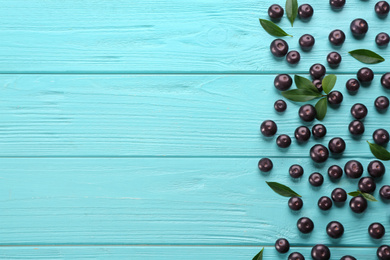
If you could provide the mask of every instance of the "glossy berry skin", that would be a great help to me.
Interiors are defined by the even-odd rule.
[[[319,92],[322,92],[323,91],[322,84],[322,80],[320,79],[314,79],[312,82],[315,87],[316,87]]]
[[[363,84],[370,84],[374,77],[374,73],[373,72],[370,68],[364,67],[360,69],[359,70],[357,73],[357,77],[359,81]]]
[[[322,210],[326,211],[330,209],[331,208],[333,204],[331,199],[329,197],[325,196],[321,197],[318,201],[318,207]]]
[[[329,141],[328,146],[329,150],[333,153],[339,154],[340,153],[344,152],[344,151],[346,147],[345,141],[341,138],[340,137],[337,137],[333,138]]]
[[[291,197],[288,202],[288,205],[291,210],[297,211],[301,209],[303,205],[303,202],[301,198],[297,197]]]
[[[378,178],[382,177],[385,173],[385,168],[384,164],[380,161],[379,160],[375,160],[370,162],[367,168],[369,175],[374,178]]]
[[[320,144],[316,144],[318,145],[314,145],[310,150],[310,156],[313,161],[317,163],[321,163],[325,162],[328,158],[329,157],[329,153],[328,149],[324,146]]]
[[[370,225],[368,229],[368,232],[371,237],[375,239],[379,239],[383,237],[385,233],[385,229],[383,225],[380,223],[375,222]]]
[[[311,255],[313,259],[314,260],[329,260],[331,256],[331,254],[329,249],[327,246],[320,244],[318,244],[314,246],[311,251]]]
[[[365,132],[365,128],[364,123],[358,120],[353,120],[349,125],[349,130],[351,134],[357,136],[357,135],[361,135]]]
[[[376,184],[373,178],[371,177],[364,177],[359,180],[358,187],[360,191],[366,193],[370,193],[374,192],[376,188]]]
[[[278,112],[283,112],[287,109],[287,105],[285,101],[281,100],[277,100],[274,104],[274,109]]]
[[[379,145],[386,145],[389,141],[389,132],[384,129],[378,129],[374,131],[373,136],[374,142]]]
[[[277,126],[275,122],[271,120],[266,120],[262,122],[260,129],[261,132],[264,136],[269,137],[274,136],[277,131]]]
[[[274,84],[275,88],[281,91],[283,91],[288,90],[291,86],[293,82],[291,77],[287,74],[280,74],[276,76],[274,80]]]
[[[316,172],[314,173],[312,173],[309,178],[309,182],[312,186],[317,187],[321,186],[323,184],[324,180],[323,176],[320,173]]]
[[[327,98],[328,102],[332,105],[337,105],[341,104],[341,103],[343,100],[343,96],[341,92],[337,91],[333,91],[329,93]]]
[[[366,210],[367,206],[367,200],[364,198],[360,196],[356,196],[358,197],[354,197],[350,200],[350,204],[349,204],[351,209],[354,213],[358,213],[358,214],[362,213]]]
[[[389,89],[390,89],[390,72],[387,73],[386,72],[383,76],[382,74],[381,80],[381,84],[384,88]]]
[[[299,40],[299,44],[301,48],[303,51],[307,51],[311,50],[315,43],[315,39],[312,35],[308,34],[305,34],[301,36]]]
[[[390,40],[390,38],[388,34],[384,32],[382,32],[378,34],[377,35],[375,39],[376,44],[381,47],[384,47],[388,45]]]
[[[331,6],[331,7],[335,9],[339,9],[343,7],[344,6],[346,1],[344,0],[331,0],[329,1]]]
[[[275,249],[280,253],[287,253],[289,251],[290,247],[290,245],[287,239],[281,238],[279,239],[275,242]]]
[[[308,122],[309,122],[314,120],[316,116],[316,110],[313,105],[307,104],[302,106],[301,106],[298,112],[299,116],[303,121]]]
[[[291,144],[291,139],[288,135],[282,134],[283,135],[279,135],[276,141],[276,142],[278,146],[278,147],[283,148],[288,148]]]
[[[328,38],[331,44],[335,45],[333,46],[338,46],[342,45],[345,41],[346,36],[342,30],[336,29],[337,30],[333,30],[329,35]]]
[[[289,47],[286,41],[285,41],[281,39],[276,39],[271,43],[270,47],[271,53],[276,57],[283,57],[287,54]]]
[[[384,245],[380,246],[377,250],[377,256],[379,260],[390,260],[390,246],[386,245]]]
[[[310,219],[306,217],[301,217],[297,222],[297,226],[299,231],[305,234],[312,232],[312,231],[314,228],[314,224],[311,219]]]
[[[291,166],[290,165],[289,172],[290,176],[293,178],[298,178],[302,176],[304,172],[303,168],[302,167],[302,166],[295,164]]]
[[[274,4],[269,7],[268,12],[269,17],[275,20],[278,20],[282,18],[284,14],[284,10],[281,6],[277,4]]]
[[[348,255],[344,256],[339,260],[357,260],[355,257]]]
[[[272,170],[273,166],[273,165],[272,161],[268,158],[263,158],[259,161],[258,165],[258,169],[259,167],[260,171],[264,172],[268,172]]]
[[[355,37],[361,37],[365,35],[367,33],[368,29],[368,23],[363,19],[360,18],[353,20],[350,25],[350,29],[352,33]]]
[[[328,176],[332,179],[334,180],[339,179],[342,177],[343,172],[342,168],[336,165],[333,165],[328,168]]]
[[[362,176],[363,172],[363,167],[361,163],[355,160],[351,160],[347,162],[344,167],[344,171],[349,178],[359,178]]]
[[[341,188],[337,188],[333,190],[331,194],[332,200],[336,203],[342,203],[346,201],[347,199],[347,194],[345,190]]]
[[[327,132],[327,131],[326,127],[322,124],[317,124],[312,127],[312,133],[315,138],[321,138],[325,136]]]
[[[351,108],[351,113],[353,117],[357,119],[361,119],[365,118],[368,112],[367,107],[364,105],[360,103],[355,103]]]
[[[327,224],[326,231],[328,235],[329,236],[336,239],[341,237],[342,236],[344,232],[344,228],[342,224],[341,223],[336,221],[333,221]]]
[[[309,129],[305,126],[301,126],[296,129],[294,134],[297,141],[300,142],[305,142],[309,140],[310,139],[311,133]]]
[[[378,96],[380,97],[376,98],[375,103],[374,103],[377,110],[382,111],[382,110],[386,110],[389,106],[390,103],[388,98],[384,96]]]
[[[346,88],[349,92],[353,93],[356,93],[359,89],[360,88],[360,84],[358,80],[351,78],[353,79],[349,79],[346,83]]]
[[[305,260],[304,256],[298,252],[294,252],[292,253],[288,256],[288,260]]]
[[[331,68],[335,68],[338,67],[342,60],[342,59],[341,55],[337,52],[332,52],[327,55],[327,61],[329,65]]]
[[[390,200],[390,187],[389,185],[386,185],[382,186],[379,193],[381,198],[385,200]]]
[[[297,51],[291,51],[287,53],[286,59],[289,64],[296,64],[300,61],[301,57],[299,52]]]
[[[313,64],[310,68],[309,72],[313,79],[321,79],[326,73],[326,69],[322,64],[316,63],[318,64]]]
[[[389,4],[385,1],[380,1],[376,3],[375,7],[375,11],[379,17],[383,17],[387,16],[390,10],[390,8]]]
[[[298,14],[301,20],[306,20],[310,19],[313,15],[314,11],[311,5],[307,4],[303,4],[299,6],[298,10]]]

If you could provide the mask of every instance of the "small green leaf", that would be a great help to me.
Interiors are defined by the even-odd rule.
[[[317,112],[316,118],[319,120],[323,120],[326,115],[327,111],[327,98],[325,97],[323,98],[322,98],[316,103],[315,108]]]
[[[329,94],[334,87],[337,80],[337,76],[336,75],[330,74],[331,75],[327,75],[322,81],[322,85],[323,89],[326,94]]]
[[[361,193],[360,191],[355,191],[354,192],[350,192],[347,194],[353,197],[356,197],[362,194]]]
[[[388,151],[383,147],[379,145],[371,143],[367,141],[367,142],[369,145],[370,149],[372,153],[377,159],[386,161],[390,160],[390,152]]]
[[[288,36],[292,37],[292,35],[290,35],[287,33],[277,25],[271,21],[266,20],[262,19],[259,19],[260,23],[264,30],[270,34],[270,35],[278,37]]]
[[[377,201],[374,196],[368,193],[363,193],[363,192],[361,193],[363,197],[367,200],[372,202],[376,202]]]
[[[264,248],[262,248],[260,252],[256,255],[254,257],[252,260],[262,260],[263,258],[263,254]]]
[[[292,27],[295,19],[296,19],[298,11],[298,5],[297,0],[286,0],[286,5],[285,7],[287,16],[291,24]]]
[[[300,197],[302,196],[298,194],[288,187],[282,184],[275,182],[266,182],[270,188],[280,195],[286,197]]]
[[[306,78],[302,77],[298,75],[295,75],[294,77],[294,81],[298,89],[305,89],[313,91],[316,93],[318,93],[318,90],[310,80]]]
[[[318,92],[316,93],[312,91],[303,89],[292,89],[294,90],[283,91],[282,94],[284,97],[292,101],[300,102],[304,102],[308,101],[321,97],[321,94]]]
[[[372,51],[365,49],[355,49],[357,50],[350,51],[349,54],[356,59],[361,62],[367,64],[376,64],[385,61],[385,60],[383,57],[376,53]]]

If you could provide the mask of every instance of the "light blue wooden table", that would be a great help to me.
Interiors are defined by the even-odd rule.
[[[373,221],[382,222],[390,233],[389,209],[383,202],[370,203],[367,212],[359,216],[352,214],[348,206],[335,208],[325,214],[316,207],[317,199],[339,186],[349,191],[356,190],[356,182],[345,178],[335,184],[326,177],[323,187],[312,189],[307,181],[308,174],[316,170],[325,174],[327,167],[336,163],[342,165],[351,158],[360,160],[366,168],[372,157],[364,140],[371,140],[371,133],[378,127],[390,128],[389,115],[378,115],[373,106],[374,98],[385,93],[379,83],[380,74],[390,70],[389,61],[371,67],[376,74],[373,85],[352,96],[346,94],[344,84],[362,65],[346,54],[350,50],[363,47],[376,51],[389,60],[389,51],[377,49],[374,41],[375,35],[384,30],[389,32],[389,19],[379,20],[374,13],[374,1],[349,0],[342,12],[332,12],[327,1],[307,0],[316,10],[310,23],[296,22],[292,29],[285,17],[279,24],[295,37],[287,39],[291,49],[297,49],[299,35],[310,33],[316,37],[316,45],[311,53],[302,53],[301,63],[294,68],[273,59],[268,49],[273,38],[262,31],[257,18],[267,18],[266,9],[275,1],[255,0],[140,0],[136,1],[102,0],[0,0],[0,259],[250,259],[264,246],[266,260],[287,258],[276,254],[273,245],[278,237],[288,237],[295,251],[300,251],[309,259],[310,248],[317,243],[325,243],[331,247],[333,259],[349,253],[360,259],[373,260],[378,245],[390,242],[388,233],[381,241],[374,241],[368,236],[367,227]],[[280,133],[292,135],[296,126],[300,125],[297,115],[298,104],[288,103],[288,111],[281,116],[273,111],[273,102],[281,96],[272,86],[275,75],[282,72],[305,75],[314,62],[325,63],[327,53],[334,50],[327,40],[328,33],[337,27],[347,33],[347,42],[338,50],[343,56],[343,62],[337,70],[328,70],[338,75],[337,89],[345,92],[345,99],[340,109],[330,109],[324,122],[328,127],[328,134],[323,143],[335,136],[344,137],[348,146],[343,159],[331,159],[320,169],[314,167],[307,155],[314,140],[300,147],[294,143],[285,153],[277,149],[275,142],[263,139],[259,133],[259,124],[266,119],[273,118],[278,124]],[[287,184],[303,195],[305,205],[300,213],[294,214],[288,209],[286,199],[275,194],[265,185],[265,180],[275,180]],[[352,119],[348,111],[351,105],[359,101],[367,105],[370,113],[366,120],[366,132],[360,141],[352,140],[346,127]],[[370,30],[363,41],[353,40],[348,28],[351,19],[361,17],[369,21]],[[330,241],[325,232],[326,223],[336,219],[344,224],[346,233],[339,241]],[[301,215],[311,217],[315,222],[315,230],[310,236],[301,236],[294,225]],[[305,177],[296,183],[287,174],[290,164],[299,163],[305,166]],[[258,160],[266,155],[274,161],[275,169],[268,175],[261,175],[257,167]],[[390,183],[390,177],[386,176],[379,185]]]

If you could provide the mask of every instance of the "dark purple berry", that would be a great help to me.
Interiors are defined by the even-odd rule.
[[[345,190],[341,188],[337,188],[333,190],[331,194],[332,200],[337,203],[341,203],[346,201],[347,199],[347,194]]]
[[[315,87],[317,88],[318,92],[322,92],[323,91],[322,84],[322,80],[320,79],[314,79],[312,82]]]
[[[352,211],[356,213],[362,213],[366,210],[367,206],[367,200],[364,198],[360,196],[356,196],[358,197],[354,197],[350,200],[350,204],[349,204]]]
[[[318,64],[313,64],[310,68],[309,72],[313,79],[321,79],[326,73],[326,69],[322,64],[316,63]]]
[[[336,165],[333,165],[328,168],[328,175],[330,178],[335,180],[336,179],[340,179],[342,176],[343,172],[342,168]]]
[[[313,161],[317,163],[321,163],[325,162],[328,158],[329,157],[329,153],[328,149],[324,146],[320,144],[316,144],[318,145],[314,145],[310,150],[310,156]]]
[[[326,231],[329,237],[337,239],[339,238],[343,235],[344,231],[344,227],[343,226],[340,222],[334,221],[333,221],[327,224]]]
[[[288,205],[291,210],[297,211],[301,209],[303,205],[303,202],[301,198],[297,197],[291,197],[288,202]]]
[[[328,147],[331,152],[334,153],[338,154],[344,152],[344,151],[346,147],[345,141],[342,138],[338,137],[334,137],[336,138],[332,138],[329,142]]]
[[[383,225],[380,223],[375,222],[370,225],[368,229],[368,232],[371,237],[375,239],[379,239],[383,237],[385,233],[385,229]]]
[[[339,260],[357,260],[355,257],[348,255],[344,256]]]
[[[377,250],[377,256],[379,260],[390,260],[390,246],[386,245],[384,245],[380,246]]]
[[[360,84],[358,80],[352,78],[347,81],[346,86],[347,90],[352,93],[356,93],[359,89],[360,88]]]
[[[277,112],[283,112],[287,109],[287,105],[285,101],[281,100],[278,100],[274,103],[274,107]]]
[[[287,239],[281,238],[279,239],[275,242],[275,249],[280,253],[287,253],[289,251],[290,247],[290,245]]]
[[[312,127],[312,132],[313,136],[317,138],[321,138],[325,136],[327,132],[327,130],[325,126],[321,124],[317,124]]]
[[[341,55],[337,52],[333,52],[329,53],[327,57],[327,61],[329,65],[331,68],[335,68],[338,67],[342,60],[342,59]]]
[[[374,73],[373,72],[370,68],[364,67],[360,69],[359,70],[357,73],[357,77],[359,81],[363,84],[367,84],[371,83],[374,77]]]
[[[295,164],[291,166],[290,165],[289,172],[290,176],[294,178],[298,178],[302,176],[304,172],[303,168],[302,167],[302,166]]]
[[[363,167],[361,163],[355,160],[351,160],[347,162],[344,167],[344,171],[349,178],[359,178],[362,176],[363,172]]]
[[[369,175],[375,178],[379,178],[383,176],[385,173],[385,168],[384,164],[380,161],[379,160],[375,160],[370,162],[367,168]]]
[[[379,145],[386,145],[389,141],[389,132],[384,129],[378,129],[374,131],[373,136],[374,142]]]
[[[365,129],[363,122],[362,122],[358,120],[353,120],[349,125],[349,130],[352,135],[360,135],[364,133]]]
[[[390,103],[388,98],[384,96],[378,96],[380,97],[376,98],[375,103],[374,103],[376,108],[381,111],[382,110],[386,110],[389,106]]]
[[[268,10],[268,14],[270,18],[277,20],[281,19],[284,14],[284,10],[281,6],[277,4],[274,4],[270,6]]]
[[[289,48],[287,42],[281,39],[276,39],[271,43],[270,47],[271,53],[276,57],[282,57],[286,55],[288,51]]]
[[[390,10],[390,8],[389,4],[385,1],[380,1],[376,3],[375,8],[375,12],[376,12],[378,16],[383,17],[387,16]]]
[[[341,92],[337,91],[333,91],[329,93],[327,98],[329,103],[333,105],[337,105],[341,104],[341,103],[343,100],[343,96]]]
[[[282,134],[280,135],[279,135],[276,141],[276,142],[278,146],[278,147],[283,148],[288,148],[291,144],[291,139],[288,135]]]
[[[332,45],[339,46],[343,44],[345,40],[346,37],[343,31],[338,29],[337,29],[335,30],[334,30],[330,33],[328,38]]]
[[[361,37],[365,35],[367,33],[368,29],[368,23],[363,19],[360,18],[353,20],[350,25],[350,29],[352,33],[355,37]]]
[[[313,259],[314,260],[329,260],[331,256],[331,254],[329,249],[327,246],[320,244],[318,244],[314,246],[311,251],[311,255]]]
[[[323,176],[320,173],[316,172],[314,173],[312,173],[309,178],[309,183],[313,186],[318,187],[322,185],[324,180]]]
[[[290,254],[288,258],[288,260],[305,260],[304,256],[300,253],[298,252],[294,252]]]
[[[379,33],[376,37],[375,40],[375,41],[378,46],[383,47],[387,46],[390,40],[390,38],[388,34],[384,32]]]
[[[304,121],[309,122],[314,120],[315,118],[317,113],[315,107],[309,104],[307,104],[302,106],[301,106],[298,112],[299,113],[299,117]]]
[[[389,89],[390,89],[390,72],[387,73],[386,72],[383,76],[382,74],[381,80],[381,84],[384,88]]]
[[[268,158],[263,158],[259,161],[258,165],[258,169],[259,167],[260,171],[265,172],[269,172],[271,169],[272,171],[273,165],[272,161]]]
[[[286,59],[289,64],[296,64],[300,61],[301,57],[299,52],[297,51],[292,51],[288,52],[288,53],[286,57]]]
[[[274,136],[277,131],[277,126],[275,122],[271,120],[265,120],[261,125],[260,130],[263,135],[267,137]]]
[[[364,105],[360,103],[355,103],[351,108],[351,113],[353,117],[357,119],[361,119],[365,118],[368,112],[367,107]]]
[[[307,4],[303,4],[299,6],[298,10],[298,14],[301,20],[306,20],[310,19],[313,15],[314,11],[311,5]]]
[[[305,142],[309,140],[311,135],[311,133],[308,127],[304,126],[301,126],[296,129],[294,134],[297,141],[300,142]]]
[[[337,9],[342,8],[345,4],[346,1],[344,0],[331,0],[329,1],[331,6],[331,7]]]
[[[326,196],[322,196],[318,201],[318,206],[320,209],[325,211],[330,209],[331,208],[333,204],[331,199],[330,198]]]
[[[301,217],[297,222],[297,226],[299,231],[305,234],[310,233],[314,228],[314,224],[311,219],[310,219],[306,217]]]
[[[299,44],[301,48],[303,51],[307,51],[311,50],[315,43],[315,39],[312,35],[308,34],[305,34],[301,36],[299,40]]]
[[[382,199],[386,200],[390,200],[390,187],[389,185],[385,185],[381,187],[380,192],[379,192]]]
[[[376,188],[376,184],[373,178],[371,177],[364,177],[360,179],[358,185],[360,191],[364,193],[370,193],[374,192]]]
[[[276,76],[274,80],[274,84],[275,88],[281,91],[283,91],[288,90],[291,86],[293,82],[291,77],[287,74],[280,74]]]

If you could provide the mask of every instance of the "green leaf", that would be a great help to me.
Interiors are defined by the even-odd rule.
[[[277,25],[271,21],[266,20],[262,19],[259,19],[260,23],[264,30],[270,34],[270,35],[278,37],[288,36],[292,37],[292,35],[290,35],[287,33]]]
[[[260,252],[256,255],[254,257],[252,260],[262,260],[263,258],[263,254],[264,248],[262,248]]]
[[[325,97],[323,98],[322,98],[316,103],[315,108],[317,112],[316,118],[319,120],[323,120],[326,115],[327,111],[327,98]]]
[[[282,184],[275,182],[266,182],[271,189],[280,195],[286,197],[300,197],[302,196],[298,194],[288,187]]]
[[[294,77],[294,81],[298,89],[305,89],[310,90],[316,93],[318,93],[318,90],[313,83],[309,79],[302,77],[298,75],[295,75]]]
[[[377,201],[374,196],[368,193],[363,193],[363,192],[361,193],[364,198],[369,201],[375,202]]]
[[[361,193],[360,191],[355,191],[354,192],[350,192],[347,194],[353,197],[356,197],[362,194]]]
[[[361,62],[367,64],[376,64],[385,61],[385,60],[383,57],[376,53],[372,51],[365,49],[355,49],[357,50],[350,51],[349,54],[356,59]]]
[[[372,153],[377,159],[386,161],[390,160],[390,152],[388,151],[383,147],[379,145],[371,143],[367,141],[367,142],[369,145],[370,149]]]
[[[308,101],[321,97],[321,94],[318,92],[316,93],[312,91],[304,89],[292,89],[294,90],[283,91],[282,94],[284,97],[292,101],[300,102],[304,102]]]
[[[326,94],[329,94],[334,87],[337,80],[337,76],[336,75],[330,74],[331,75],[327,75],[322,81],[322,85],[323,89]]]
[[[292,27],[295,19],[296,19],[298,11],[298,5],[297,0],[286,0],[286,5],[285,7],[287,16],[291,24]]]

